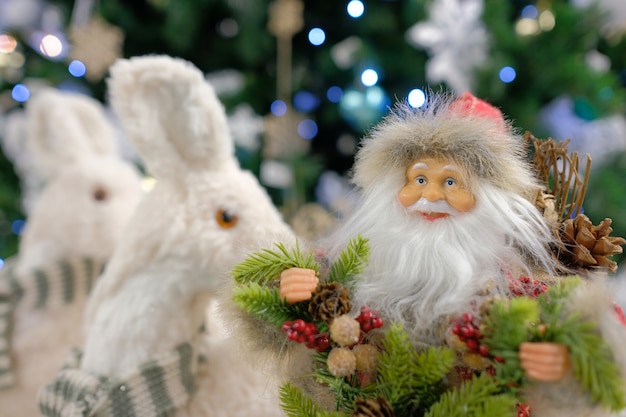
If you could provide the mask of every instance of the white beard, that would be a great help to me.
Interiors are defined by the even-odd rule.
[[[483,186],[474,191],[477,203],[472,211],[429,222],[416,213],[409,214],[388,190],[398,188],[381,185],[378,189],[366,196],[350,220],[336,233],[331,254],[343,249],[348,240],[359,234],[370,241],[370,256],[368,266],[353,288],[356,308],[365,305],[380,312],[386,322],[401,322],[414,338],[429,344],[440,342],[441,333],[438,328],[449,315],[475,311],[487,290],[493,293],[507,293],[506,272],[513,269],[530,275],[530,270],[540,267],[551,272],[552,258],[545,244],[551,240],[549,229],[534,206],[524,199],[489,186]]]

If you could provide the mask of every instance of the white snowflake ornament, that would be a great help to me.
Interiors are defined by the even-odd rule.
[[[84,63],[86,68],[86,72],[85,76],[89,81],[96,82],[103,78],[111,65],[122,56],[122,46],[124,39],[124,32],[119,28],[111,25],[99,17],[94,17],[85,25],[79,25],[71,27],[69,35],[72,43],[72,48],[70,56],[72,60],[78,60]]]
[[[414,47],[427,50],[431,57],[426,66],[426,72],[428,83],[446,82],[448,86],[458,94],[472,90],[473,71],[487,60],[488,38],[488,33],[481,17],[483,10],[483,0],[434,0],[431,5],[429,21],[415,24],[406,33],[407,42]]]

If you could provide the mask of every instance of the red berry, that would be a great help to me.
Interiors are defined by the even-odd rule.
[[[499,356],[494,356],[494,360],[500,363],[504,363],[505,361],[503,357]]]
[[[453,325],[451,330],[453,334],[458,335],[459,335],[461,328],[458,324],[454,324],[456,325]]]
[[[462,326],[460,332],[461,330],[461,335],[463,335],[465,337],[470,337],[474,335],[474,329],[470,327],[464,326]]]
[[[372,320],[372,326],[375,328],[381,328],[383,325],[384,324],[382,318],[378,317],[374,317]]]
[[[478,348],[478,343],[475,339],[471,339],[467,341],[466,344],[470,350],[476,351]]]
[[[315,349],[319,352],[323,352],[327,350],[330,346],[330,338],[328,334],[324,333],[318,335],[315,342]]]
[[[485,345],[484,344],[480,344],[478,348],[478,351],[480,355],[484,357],[488,357],[489,353],[489,348]]]
[[[469,313],[464,313],[462,317],[465,322],[472,322],[473,318],[473,316]]]
[[[292,327],[294,330],[301,331],[306,327],[306,323],[302,319],[298,319],[294,321]]]

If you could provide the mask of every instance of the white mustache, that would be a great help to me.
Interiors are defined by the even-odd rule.
[[[435,212],[436,213],[445,213],[451,215],[456,215],[460,213],[452,207],[444,200],[439,200],[432,202],[424,198],[420,198],[420,199],[405,209],[410,212],[414,212],[417,211],[425,213]]]

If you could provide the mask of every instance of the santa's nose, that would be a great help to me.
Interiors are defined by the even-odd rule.
[[[441,200],[445,197],[440,187],[435,185],[430,184],[425,187],[425,188],[422,194],[422,197],[427,199],[427,200],[432,202],[436,201]]]

